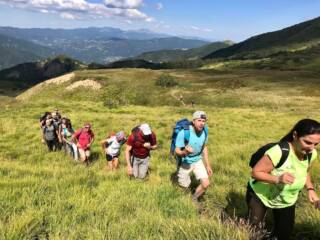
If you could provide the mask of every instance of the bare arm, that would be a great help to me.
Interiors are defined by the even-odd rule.
[[[290,173],[286,172],[278,176],[271,175],[271,171],[274,169],[274,165],[269,157],[270,156],[264,155],[258,162],[254,167],[252,170],[252,176],[254,179],[268,183],[275,184],[281,183],[288,184],[292,184],[295,180],[294,176]]]
[[[307,177],[305,187],[307,188],[309,201],[312,203],[314,203],[316,208],[320,208],[320,204],[319,203],[320,200],[314,188],[311,177],[311,172],[310,174],[311,165],[308,169]]]
[[[189,154],[191,153],[189,152],[187,147],[186,147],[182,150],[181,148],[177,147],[176,146],[175,153],[180,157],[184,157],[188,155]]]
[[[206,168],[209,176],[213,175],[212,174],[212,171],[209,160],[208,155],[208,149],[207,144],[203,149],[203,158],[205,165]]]
[[[131,160],[130,162],[131,158],[131,154],[132,146],[128,145],[126,145],[125,156],[127,164],[127,171],[128,175],[132,175],[132,171]]]
[[[105,149],[108,145],[108,143],[106,139],[101,141],[101,145],[103,153],[104,153]]]

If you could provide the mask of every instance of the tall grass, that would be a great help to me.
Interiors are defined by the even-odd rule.
[[[252,231],[240,220],[246,215],[246,207],[244,199],[246,183],[251,173],[247,163],[251,153],[262,144],[276,140],[285,135],[297,120],[307,117],[319,119],[320,113],[316,110],[320,102],[319,95],[313,96],[308,94],[308,89],[319,90],[319,84],[315,84],[317,76],[296,73],[301,80],[301,84],[289,82],[292,73],[272,72],[237,72],[221,73],[209,71],[173,71],[169,72],[179,81],[179,87],[174,89],[186,99],[196,99],[196,108],[202,109],[208,112],[209,138],[209,157],[214,173],[210,179],[211,184],[202,202],[204,210],[200,215],[190,199],[190,193],[183,191],[171,182],[170,178],[176,167],[168,158],[170,136],[174,122],[183,117],[190,117],[195,108],[180,106],[179,102],[172,103],[171,94],[172,89],[166,91],[154,87],[154,81],[163,71],[135,70],[82,71],[76,74],[82,79],[99,77],[105,87],[101,90],[93,93],[84,88],[70,93],[63,90],[69,83],[44,89],[24,102],[10,101],[3,103],[0,112],[0,239],[248,239]],[[128,134],[133,127],[142,122],[148,122],[157,134],[159,148],[152,153],[149,180],[145,181],[130,180],[126,175],[125,163],[123,153],[120,158],[121,166],[119,171],[109,172],[104,169],[106,161],[101,151],[99,141],[107,136],[110,131],[123,129]],[[97,138],[92,148],[93,160],[89,167],[82,166],[60,152],[49,153],[40,142],[40,132],[37,118],[45,111],[52,109],[57,106],[63,114],[71,118],[75,127],[80,127],[84,121],[90,121]],[[319,236],[320,214],[308,202],[304,190],[298,202],[294,239],[315,239]],[[105,88],[122,83],[128,90],[137,91],[137,86],[143,87],[140,94],[151,94],[150,102],[145,106],[128,104],[114,108],[104,107]],[[314,181],[318,189],[320,179],[320,165],[316,161],[313,172]],[[228,83],[236,86],[228,89]],[[234,83],[237,78],[241,83]]]

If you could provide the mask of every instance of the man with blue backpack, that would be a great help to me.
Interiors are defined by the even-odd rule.
[[[208,150],[207,146],[208,138],[208,129],[206,125],[207,116],[205,112],[201,111],[197,111],[193,113],[193,119],[190,123],[186,118],[176,123],[172,138],[171,153],[175,154],[177,161],[177,174],[178,182],[181,187],[188,188],[192,182],[190,176],[192,172],[195,176],[200,182],[199,186],[196,189],[192,197],[192,202],[198,203],[198,198],[204,194],[209,185],[209,178],[212,174],[212,170],[208,158]]]

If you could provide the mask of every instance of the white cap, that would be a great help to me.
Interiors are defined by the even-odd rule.
[[[207,116],[205,112],[203,111],[197,111],[193,113],[193,120],[198,119],[207,119]]]
[[[140,128],[140,129],[143,133],[145,135],[150,135],[152,133],[151,130],[150,126],[146,123],[142,123],[144,124],[141,124],[139,128]]]

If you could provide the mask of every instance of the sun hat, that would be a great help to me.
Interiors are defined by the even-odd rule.
[[[146,123],[142,123],[144,124],[141,124],[139,128],[140,128],[140,129],[143,133],[145,135],[150,135],[152,133],[151,130],[150,126]]]

